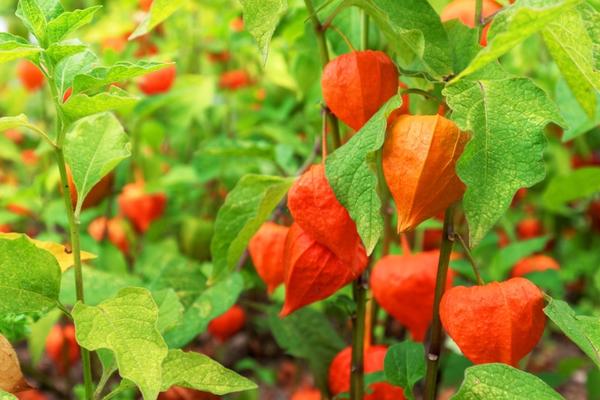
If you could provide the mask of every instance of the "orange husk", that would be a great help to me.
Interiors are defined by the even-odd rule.
[[[492,363],[504,363],[516,367],[519,361],[533,349],[540,339],[545,327],[544,300],[543,295],[539,288],[525,278],[518,277],[502,282],[493,282],[485,285],[471,287],[457,286],[444,293],[440,306],[440,319],[447,333],[454,340],[465,356],[475,364]]]
[[[249,242],[248,250],[254,265],[258,274],[267,286],[268,292],[271,293],[284,281],[284,251],[286,238],[289,228],[272,222],[265,222]]]
[[[397,69],[392,60],[384,53],[380,51],[364,50],[366,51],[355,51],[341,55],[329,62],[324,69],[321,82],[324,100],[328,107],[337,117],[354,130],[359,130],[379,109],[384,103],[397,93],[399,84]]]
[[[455,173],[455,166],[469,138],[468,134],[461,132],[453,122],[439,115],[416,116],[408,115],[400,115],[388,129],[384,145],[382,162],[385,179],[395,202],[398,214],[398,232],[404,232],[415,228],[419,223],[440,213],[453,203],[461,198],[465,190],[465,186]]]

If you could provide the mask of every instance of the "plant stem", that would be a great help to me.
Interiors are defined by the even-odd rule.
[[[439,313],[439,306],[445,290],[448,270],[449,261],[453,246],[454,232],[454,216],[455,206],[453,205],[446,210],[443,231],[443,237],[438,264],[431,330],[431,340],[427,356],[427,369],[424,400],[435,400],[437,389],[438,368],[443,336]]]
[[[358,279],[353,282],[353,295],[356,305],[356,310],[352,318],[353,325],[352,336],[352,352],[351,373],[350,400],[362,400],[364,392],[364,339],[365,331],[366,297],[365,276],[363,273]]]
[[[477,30],[477,32],[478,42],[481,38],[482,28],[483,24],[482,15],[483,4],[483,0],[476,0],[475,5],[475,13],[474,26]]]
[[[369,32],[369,17],[367,13],[363,10],[361,10],[361,49],[363,50],[367,50],[368,48]]]
[[[76,215],[71,201],[70,191],[63,148],[66,134],[66,128],[55,83],[51,80],[50,85],[52,91],[52,95],[54,99],[57,116],[57,137],[56,141],[55,152],[61,180],[63,199],[68,218],[70,237],[70,249],[73,255],[74,261],[74,269],[76,293],[77,301],[84,303],[84,296],[83,277],[81,259],[80,234],[79,233],[80,224],[79,215]],[[81,356],[86,400],[91,400],[93,395],[93,385],[90,355],[89,351],[81,346]]]
[[[325,67],[329,61],[329,54],[325,32],[326,28],[322,25],[317,16],[315,10],[312,0],[304,0],[306,8],[314,28],[319,49],[322,66]],[[328,118],[331,130],[334,148],[337,148],[341,146],[341,138],[339,128],[339,123],[336,117],[332,113],[328,112]]]
[[[453,238],[457,238],[461,244],[465,253],[465,254],[471,265],[473,270],[476,277],[477,283],[479,285],[484,285],[485,283],[482,278],[477,264],[471,253],[469,248],[465,241],[461,235],[457,233],[455,233]]]

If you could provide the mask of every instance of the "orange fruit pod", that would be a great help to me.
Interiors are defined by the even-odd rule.
[[[485,285],[471,287],[457,286],[444,293],[440,306],[440,318],[446,332],[454,340],[465,356],[475,364],[500,362],[516,367],[519,361],[533,349],[540,339],[545,327],[544,300],[543,295],[539,288],[525,278],[518,277],[502,282],[493,282]]]
[[[122,217],[116,217],[109,219],[105,217],[98,217],[91,222],[88,227],[88,232],[92,238],[99,242],[103,240],[107,234],[109,241],[125,254],[129,254],[129,241],[127,235],[127,230],[124,226],[125,222]]]
[[[30,390],[23,391],[16,393],[16,397],[20,400],[48,400],[48,397],[44,394],[38,390],[34,389],[30,389]]]
[[[465,186],[455,173],[455,166],[469,138],[468,134],[461,132],[453,122],[439,115],[414,116],[410,115],[401,115],[389,126],[383,148],[382,165],[385,179],[395,202],[398,215],[398,231],[403,232],[413,229],[421,222],[442,212],[453,203],[461,198],[465,190]]]
[[[46,339],[46,352],[48,356],[54,363],[58,370],[59,374],[63,375],[69,370],[70,366],[76,363],[80,356],[80,350],[75,338],[75,327],[71,324],[69,324],[64,326],[54,325]]]
[[[351,371],[352,351],[352,347],[347,347],[336,355],[329,367],[328,380],[328,384],[331,394],[335,396],[340,393],[348,392],[350,388],[350,379]],[[403,389],[384,382],[371,384],[365,392],[370,391],[370,394],[365,394],[364,400],[405,400]],[[364,370],[365,374],[381,371],[384,369],[384,362],[387,351],[387,346],[376,345],[364,348]]]
[[[397,93],[399,85],[398,72],[392,60],[384,53],[380,51],[367,50],[363,51],[354,51],[338,56],[327,64],[323,71],[321,82],[324,101],[331,112],[347,125],[357,131],[375,114],[384,103]]]
[[[228,71],[222,73],[219,79],[219,87],[222,89],[234,91],[247,87],[253,84],[253,80],[247,71],[241,69]]]
[[[44,74],[38,68],[35,64],[30,61],[26,60],[21,60],[17,66],[17,73],[18,77],[22,84],[28,92],[34,92],[40,89],[43,85],[45,81]]]
[[[246,320],[246,314],[243,308],[238,305],[234,305],[224,313],[211,321],[208,326],[208,332],[219,340],[223,342],[225,341],[237,333],[244,327]]]
[[[355,247],[351,256],[355,261],[350,264],[344,262],[325,246],[317,241],[295,222],[290,228],[286,239],[284,256],[285,264],[285,286],[286,290],[284,306],[279,315],[283,317],[302,307],[328,297],[357,278],[365,270],[367,263],[367,257],[363,245]]]
[[[296,223],[312,238],[333,252],[335,256],[354,269],[358,269],[362,267],[361,263],[353,265],[364,258],[356,259],[357,248],[362,248],[362,242],[359,236],[354,222],[347,211],[337,199],[334,192],[329,183],[325,174],[325,167],[321,164],[316,164],[309,168],[294,184],[288,192],[288,207]]]
[[[531,239],[538,237],[543,236],[544,232],[544,228],[542,222],[538,219],[534,217],[527,217],[519,222],[516,227],[517,235],[520,240],[524,240]]]
[[[539,254],[524,258],[517,263],[513,268],[511,272],[511,277],[521,277],[525,275],[533,272],[537,272],[549,270],[559,270],[560,266],[556,260],[552,257],[543,254]]]
[[[143,233],[148,230],[152,222],[161,217],[166,206],[167,199],[165,193],[156,193],[150,194],[145,192],[144,183],[143,180],[125,185],[122,192],[118,198],[118,202],[123,215],[127,217],[134,225],[138,232]]]
[[[441,19],[443,22],[455,19],[458,19],[463,24],[473,29],[475,25],[475,10],[476,0],[454,0],[444,8],[441,14]],[[486,19],[502,9],[502,6],[493,0],[483,0],[482,17]],[[482,31],[480,43],[483,47],[487,45],[487,33],[491,23],[487,23],[484,27]]]
[[[438,250],[408,255],[391,255],[381,258],[373,268],[371,273],[370,282],[374,297],[378,303],[383,308],[410,331],[413,340],[421,342],[425,339],[426,333],[432,321],[434,296],[436,282],[439,252]],[[446,290],[452,286],[452,271],[449,269],[446,281]]]
[[[251,258],[258,274],[267,286],[268,292],[271,293],[284,281],[284,251],[286,238],[289,228],[272,222],[265,222],[249,242],[248,249]]]
[[[174,386],[170,388],[166,391],[162,393],[158,396],[158,400],[215,400],[221,398],[213,394],[207,392],[203,392],[183,387]]]
[[[168,92],[172,86],[176,78],[177,71],[175,65],[171,65],[166,67],[149,73],[139,79],[138,86],[141,91],[147,95],[154,95]]]
[[[301,388],[303,389],[299,389],[292,394],[291,400],[321,400],[322,398],[321,392],[317,389],[313,388]]]
[[[83,202],[82,209],[84,210],[95,206],[101,203],[105,198],[109,196],[112,191],[114,180],[114,173],[111,172],[102,178],[90,191]],[[69,186],[71,201],[74,208],[77,204],[78,196],[77,190],[74,183],[70,168],[67,168],[67,175]]]

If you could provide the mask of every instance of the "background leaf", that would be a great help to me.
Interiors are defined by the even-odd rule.
[[[184,0],[154,0],[150,10],[142,21],[129,38],[131,40],[139,37],[149,32],[162,22],[172,15],[176,11],[187,2]]]
[[[337,353],[343,349],[345,345],[342,339],[324,315],[311,308],[301,308],[283,319],[278,316],[278,310],[276,306],[269,311],[269,326],[279,346],[292,356],[307,360],[320,387],[326,388],[328,366]]]
[[[293,178],[283,178],[274,176],[256,175],[251,174],[242,177],[235,187],[228,195],[216,218],[214,235],[211,242],[211,250],[214,266],[212,279],[217,279],[223,274],[232,270],[238,262],[252,236],[269,217],[272,211],[287,192],[293,182]]]
[[[587,167],[578,169],[567,175],[559,175],[552,178],[546,187],[542,195],[542,204],[549,210],[557,212],[568,212],[567,203],[578,199],[586,198],[595,193],[600,192],[600,168],[596,167]]]
[[[210,321],[224,313],[234,305],[242,291],[243,287],[243,279],[239,273],[234,273],[229,275],[224,279],[209,287],[185,310],[181,323],[166,333],[165,338],[170,347],[176,348],[185,346],[199,334],[205,331]]]

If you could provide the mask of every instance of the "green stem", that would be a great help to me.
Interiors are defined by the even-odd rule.
[[[424,400],[435,400],[437,389],[438,368],[441,351],[443,335],[441,323],[439,315],[439,306],[445,290],[450,256],[453,248],[454,230],[453,222],[455,206],[451,206],[446,210],[443,231],[444,234],[439,257],[433,311],[433,315],[431,327],[431,340],[427,356],[427,368]]]
[[[366,298],[365,275],[363,274],[358,279],[353,282],[353,295],[356,305],[356,310],[352,317],[353,326],[352,335],[352,352],[351,373],[350,400],[362,400],[364,392],[364,344],[365,326],[366,304]]]
[[[454,237],[456,239],[458,239],[462,246],[466,256],[470,263],[475,274],[478,285],[484,285],[485,283],[482,278],[477,264],[474,258],[471,253],[470,249],[461,235],[455,232]]]
[[[319,49],[322,66],[325,67],[329,61],[329,54],[325,32],[326,28],[320,22],[316,13],[312,0],[304,0],[306,8],[314,28]],[[332,135],[334,148],[337,148],[341,146],[341,139],[338,120],[332,113],[328,112],[328,118]]]
[[[482,28],[483,24],[482,15],[483,4],[483,0],[476,0],[475,7],[474,27],[477,29],[477,36],[480,40],[481,38]]]
[[[54,81],[49,82],[52,91],[57,115],[57,136],[55,150],[55,154],[59,170],[61,180],[63,200],[67,214],[69,226],[71,250],[74,260],[74,269],[76,293],[77,301],[84,303],[84,295],[83,278],[81,258],[80,235],[80,224],[79,215],[76,215],[71,201],[70,191],[63,148],[66,134],[66,128],[58,94]],[[90,355],[89,351],[82,347],[81,354],[85,392],[85,400],[91,400],[93,395],[93,384]]]
[[[363,10],[361,10],[361,49],[363,50],[367,50],[368,48],[369,34],[369,17],[367,13]]]
[[[364,395],[364,364],[365,338],[366,328],[369,329],[369,340],[371,327],[366,327],[367,300],[368,282],[368,268],[353,282],[353,297],[356,305],[356,309],[352,319],[353,324],[352,335],[352,352],[351,369],[350,400],[362,400]],[[368,40],[368,18],[364,12],[361,16],[361,49],[366,51]],[[385,186],[382,179],[381,184],[380,191],[385,191]],[[381,152],[378,153],[379,157],[381,157]],[[372,315],[370,320],[372,323]]]

